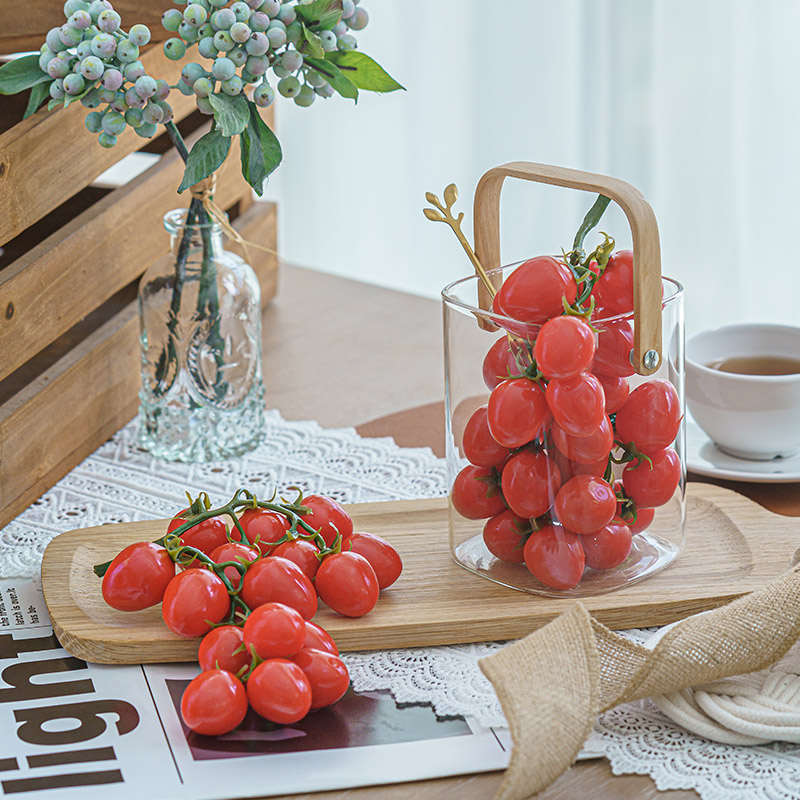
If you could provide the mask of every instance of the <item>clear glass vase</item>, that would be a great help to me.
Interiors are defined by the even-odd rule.
[[[253,269],[238,256],[223,249],[222,229],[219,223],[187,221],[187,209],[170,211],[163,220],[171,239],[171,253],[157,261],[143,274],[139,289],[141,380],[139,419],[141,446],[155,455],[173,461],[196,462],[223,459],[244,453],[257,446],[264,428],[264,389],[262,380],[260,287]]]

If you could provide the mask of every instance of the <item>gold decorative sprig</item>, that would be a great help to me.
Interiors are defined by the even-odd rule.
[[[457,217],[453,217],[452,208],[458,197],[458,192],[455,184],[450,184],[445,188],[443,196],[445,201],[444,206],[437,196],[430,192],[426,192],[425,199],[435,208],[424,208],[423,213],[428,220],[436,222],[444,222],[452,229],[462,247],[469,258],[477,274],[491,297],[495,296],[497,290],[489,278],[461,228],[461,224],[464,218],[464,212],[460,212]]]

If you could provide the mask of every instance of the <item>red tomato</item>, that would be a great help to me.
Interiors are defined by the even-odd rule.
[[[248,667],[251,662],[251,654],[242,648],[243,640],[243,629],[234,625],[225,625],[213,629],[203,637],[198,652],[198,661],[202,670],[221,669],[237,675],[243,667]],[[235,649],[240,651],[234,653]]]
[[[546,525],[539,530],[532,533],[524,547],[524,558],[527,568],[535,578],[548,587],[558,590],[564,590],[572,588],[580,582],[583,573],[585,561],[580,537],[559,527]]]
[[[167,586],[175,574],[175,565],[165,548],[150,542],[139,542],[130,545],[122,550],[112,561],[103,578],[102,585],[102,595],[107,604],[119,611],[136,611],[155,605],[161,601]]]
[[[228,527],[226,521],[221,517],[211,517],[195,525],[179,536],[184,546],[190,546],[208,555],[217,547],[228,541]],[[170,521],[166,533],[171,533],[189,520],[191,516],[186,508]],[[238,531],[232,538],[239,539]]]
[[[505,333],[491,346],[483,360],[482,371],[484,381],[489,389],[493,389],[503,380],[507,379],[511,376],[520,374],[523,368],[531,364],[526,350],[518,344],[510,342],[508,337]]]
[[[650,455],[652,465],[646,460],[630,462],[624,469],[622,479],[626,494],[635,502],[639,511],[645,508],[653,508],[663,505],[671,499],[681,480],[682,470],[680,459],[674,450],[667,449]]]
[[[550,256],[539,256],[520,264],[505,281],[493,300],[493,308],[495,312],[526,323],[542,323],[553,317],[560,315],[563,311],[562,298],[566,297],[568,303],[573,303],[577,295],[577,287],[572,273],[565,264]]]
[[[463,433],[462,446],[464,454],[472,464],[484,467],[499,467],[507,460],[512,450],[497,443],[490,432],[488,424],[488,404],[477,409],[468,420]]]
[[[181,702],[181,716],[187,727],[199,734],[213,736],[221,735],[230,732],[242,722],[248,710],[247,691],[235,675],[220,669],[214,669],[202,672],[191,681],[184,691]]]
[[[240,596],[252,610],[266,603],[273,602],[283,603],[295,609],[306,619],[312,618],[317,611],[317,596],[312,583],[297,564],[284,558],[269,556],[262,559],[248,569],[243,580]]]
[[[631,549],[632,536],[631,529],[621,519],[615,519],[607,525],[598,531],[581,537],[581,543],[584,550],[586,566],[599,570],[611,569],[620,565],[627,559]]]
[[[230,561],[237,562],[247,566],[248,562],[256,562],[260,557],[260,551],[254,547],[250,547],[239,542],[228,542],[214,549],[210,555],[211,560],[218,564]],[[235,566],[229,566],[224,569],[224,573],[233,586],[234,590],[238,589],[241,579],[241,573]],[[196,563],[196,566],[202,566],[202,563]]]
[[[627,378],[615,376],[608,376],[599,373],[595,375],[603,387],[605,398],[605,408],[606,414],[610,415],[616,413],[625,403],[629,394],[629,386]]]
[[[634,307],[633,282],[633,250],[621,250],[611,256],[605,269],[596,282],[592,292],[598,304],[604,307],[610,315],[614,315],[632,312]]]
[[[540,434],[549,414],[544,392],[539,384],[527,378],[520,378],[501,382],[491,393],[487,410],[487,423],[492,436],[500,445],[510,448],[518,448],[530,442]]]
[[[327,557],[322,561],[315,580],[315,586],[320,598],[332,609],[338,613],[350,617],[361,617],[373,609],[378,600],[380,589],[377,577],[373,569],[364,557],[354,552],[341,552]]]
[[[247,682],[247,698],[256,713],[268,720],[277,724],[290,724],[301,720],[311,708],[312,692],[310,684],[303,670],[296,664],[289,660],[276,658],[262,662],[252,672]]]
[[[256,545],[263,555],[269,555],[274,548],[274,543],[280,540],[289,529],[290,523],[287,517],[277,512],[261,508],[248,508],[239,516],[239,522],[251,544]],[[236,538],[240,538],[238,532],[235,530]]]
[[[542,452],[523,449],[510,458],[503,470],[502,477],[502,491],[509,508],[520,517],[527,518],[538,517],[548,511],[561,484],[561,474],[555,463]]]
[[[677,435],[682,418],[679,395],[671,383],[666,380],[658,379],[645,382],[634,390],[616,416],[616,429],[619,440],[626,444],[633,442],[637,450],[648,455],[661,451],[672,443]]]
[[[483,540],[487,548],[494,556],[503,561],[515,563],[521,563],[524,559],[523,548],[526,540],[532,531],[529,520],[518,516],[511,510],[507,509],[486,522],[483,531]]]
[[[598,321],[593,323],[599,331],[597,339],[597,347],[592,369],[593,373],[617,377],[627,377],[634,374],[634,369],[630,360],[630,354],[633,349],[634,335],[633,328],[629,322],[623,319],[615,321]]]
[[[480,519],[494,516],[506,507],[499,485],[499,475],[495,469],[469,465],[461,470],[455,479],[451,493],[451,501],[456,511],[462,516],[468,519]]]
[[[318,557],[319,551],[315,544],[309,540],[298,539],[282,543],[275,548],[272,555],[285,558],[297,564],[309,579],[313,580],[319,567],[320,561]]]
[[[595,352],[595,333],[586,321],[577,317],[562,315],[551,319],[544,324],[537,338],[534,353],[538,368],[548,379],[555,378],[563,379],[574,377],[587,370],[592,363]]]
[[[302,505],[310,509],[310,513],[302,515],[302,520],[321,533],[328,548],[332,545],[338,532],[343,542],[349,538],[353,531],[353,523],[351,518],[344,508],[337,502],[331,498],[319,495],[308,495],[302,499]]]
[[[308,649],[323,650],[338,656],[339,651],[332,637],[320,626],[307,620],[305,622],[306,635],[303,646]]]
[[[306,635],[306,631],[303,617],[293,608],[281,603],[266,603],[257,607],[248,615],[243,628],[244,645],[249,653],[253,650],[260,659],[291,657],[303,647]]]
[[[363,532],[354,532],[347,544],[347,550],[357,553],[365,558],[370,564],[375,572],[381,590],[385,589],[392,585],[401,574],[403,566],[401,558],[397,551],[388,541],[374,534]]]
[[[213,625],[222,621],[230,610],[230,598],[222,580],[211,571],[200,569],[190,569],[177,574],[167,586],[162,603],[162,615],[167,627],[179,636],[194,637],[205,635]]]
[[[607,456],[596,461],[584,464],[577,461],[572,461],[565,456],[556,448],[552,448],[550,455],[555,462],[559,469],[562,477],[562,481],[565,482],[576,475],[583,474],[596,476],[602,478],[604,477],[608,463]]]
[[[551,428],[552,440],[558,450],[570,460],[584,464],[595,464],[602,461],[604,473],[608,457],[613,447],[613,429],[609,418],[604,415],[598,428],[589,435],[584,437],[574,436],[568,433],[555,421]]]
[[[648,528],[653,521],[655,513],[655,508],[636,508],[636,519],[633,521],[623,520],[629,525],[632,535],[640,533]]]
[[[588,436],[596,431],[605,418],[605,399],[602,386],[593,374],[582,374],[574,378],[562,380],[554,379],[548,383],[546,391],[546,400],[556,422],[565,432],[577,437]]]
[[[554,504],[554,510],[561,524],[571,531],[581,534],[588,534],[598,531],[610,522],[616,513],[617,501],[613,488],[604,480],[592,475],[577,475],[565,483],[559,491]]]
[[[317,709],[331,705],[342,697],[346,692],[349,686],[349,673],[346,666],[337,655],[324,651],[303,648],[291,660],[303,670],[310,684],[312,693],[311,710]]]

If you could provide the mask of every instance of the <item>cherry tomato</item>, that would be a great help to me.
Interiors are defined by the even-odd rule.
[[[306,635],[304,620],[300,613],[285,604],[272,602],[260,605],[249,614],[245,622],[243,630],[245,648],[250,653],[253,649],[260,659],[291,657],[303,647]]]
[[[502,487],[503,495],[510,509],[519,516],[525,518],[537,517],[547,512],[551,506],[561,483],[561,474],[554,461],[542,452],[531,450],[521,450],[511,457],[503,469],[502,478]]]
[[[211,517],[195,525],[179,536],[183,545],[192,547],[208,555],[217,547],[228,541],[228,525],[222,517]],[[184,509],[170,521],[166,533],[171,533],[192,518],[188,509]],[[234,539],[238,538],[238,532],[235,533]]]
[[[272,722],[279,724],[290,724],[301,720],[311,708],[312,694],[311,686],[303,670],[294,662],[284,659],[275,658],[264,661],[254,669],[247,681],[247,696],[251,706],[259,715]]]
[[[218,668],[202,672],[191,681],[184,691],[181,702],[181,716],[187,727],[199,734],[213,736],[221,735],[230,732],[242,722],[248,710],[247,692],[239,679],[229,672]]]
[[[303,670],[310,684],[312,693],[311,710],[317,709],[331,705],[342,697],[346,692],[349,686],[349,673],[346,666],[337,655],[324,651],[302,648],[291,660]]]
[[[661,451],[672,443],[677,435],[682,418],[679,396],[673,385],[667,380],[658,379],[645,382],[634,390],[616,416],[616,429],[619,440],[626,444],[633,442],[637,450],[648,455]]]
[[[388,541],[374,534],[363,532],[354,532],[347,544],[346,549],[362,556],[369,562],[375,572],[381,590],[385,589],[392,585],[401,574],[403,566],[401,558],[397,551]]]
[[[493,301],[493,307],[495,312],[526,323],[542,323],[553,317],[560,315],[563,311],[562,298],[566,297],[568,303],[574,302],[577,294],[577,287],[572,273],[565,264],[550,256],[539,256],[522,263],[506,279]]]
[[[504,334],[491,346],[483,360],[482,371],[484,382],[490,390],[495,388],[501,381],[520,374],[523,369],[531,364],[530,356],[525,347],[515,340],[509,340],[508,334]]]
[[[261,557],[258,549],[245,545],[240,542],[228,542],[214,549],[209,557],[217,564],[232,561],[240,563],[246,566],[250,562],[255,562]],[[234,590],[238,589],[241,579],[241,573],[234,565],[224,568],[224,573],[233,586]],[[203,566],[199,561],[192,566]]]
[[[591,475],[602,478],[604,477],[608,463],[608,457],[601,458],[597,461],[584,464],[577,461],[572,461],[565,456],[556,448],[552,448],[550,452],[550,456],[559,468],[562,478],[562,482],[565,482],[576,475],[582,474]]]
[[[290,523],[287,517],[277,512],[261,508],[248,508],[239,516],[239,522],[251,544],[257,546],[263,555],[269,555],[274,548],[274,543],[281,539],[289,529]],[[238,531],[234,531],[237,539],[239,537]]]
[[[592,373],[618,377],[627,377],[634,374],[634,369],[630,360],[630,354],[633,349],[634,333],[631,324],[624,319],[613,321],[599,321],[592,324],[598,329],[597,346],[592,369]]]
[[[561,524],[571,531],[581,534],[593,533],[601,529],[613,519],[617,508],[617,499],[613,489],[605,480],[592,475],[577,475],[565,483],[559,491],[554,504],[554,510]]]
[[[303,521],[312,526],[315,530],[319,530],[325,541],[327,546],[332,546],[338,532],[343,542],[349,538],[353,531],[353,523],[351,518],[344,508],[337,502],[331,498],[319,495],[308,495],[302,499],[302,505],[310,509],[310,513],[302,515]]]
[[[577,437],[588,436],[596,431],[605,418],[605,399],[602,386],[593,374],[582,374],[570,379],[553,379],[547,384],[546,395],[547,403],[556,422],[565,432]]]
[[[322,562],[316,576],[315,585],[320,598],[332,609],[338,613],[350,617],[360,617],[372,610],[376,604],[379,596],[380,588],[375,572],[366,559],[357,553],[348,551],[327,556]]]
[[[605,269],[596,282],[592,291],[597,303],[605,308],[610,315],[614,315],[632,312],[634,307],[633,284],[633,250],[621,250],[611,256]]]
[[[629,525],[632,535],[640,533],[648,528],[653,521],[655,514],[655,508],[636,508],[636,519],[631,521],[623,520]]]
[[[523,548],[526,540],[531,532],[530,520],[518,516],[511,510],[507,509],[486,522],[483,531],[483,540],[487,548],[494,556],[503,561],[515,563],[521,563],[524,559]]]
[[[308,578],[313,580],[319,567],[320,561],[318,557],[319,551],[315,544],[311,541],[302,539],[298,539],[282,543],[273,550],[272,555],[288,559],[298,565]]]
[[[237,675],[242,668],[251,665],[251,654],[242,648],[243,640],[243,629],[234,625],[225,625],[213,629],[203,637],[198,652],[198,659],[201,669],[206,670],[221,669]]]
[[[248,569],[243,580],[240,596],[252,610],[268,602],[283,603],[295,609],[306,619],[312,618],[317,611],[317,596],[312,583],[297,564],[284,558],[273,556],[269,556],[260,560]]]
[[[103,578],[102,585],[102,595],[107,604],[119,611],[136,611],[155,605],[161,601],[167,586],[175,574],[175,565],[165,548],[150,542],[139,542],[130,545],[122,550],[112,561]]]
[[[584,570],[585,560],[580,537],[560,527],[546,525],[539,530],[532,533],[524,547],[524,558],[527,568],[535,578],[548,587],[558,590],[564,590],[572,588],[580,582]]]
[[[499,485],[500,477],[498,472],[494,468],[480,467],[469,465],[461,470],[455,479],[451,493],[451,501],[456,511],[462,516],[468,519],[480,519],[494,516],[506,507]]]
[[[476,466],[489,467],[500,467],[507,459],[511,453],[510,449],[499,444],[491,434],[488,424],[488,405],[483,405],[474,412],[465,426],[462,441],[463,453],[469,461]]]
[[[622,479],[626,494],[636,503],[638,510],[658,507],[668,502],[672,497],[680,481],[682,473],[681,462],[675,450],[667,449],[650,455],[652,465],[646,460],[630,462],[624,469]]]
[[[190,569],[177,574],[167,586],[162,603],[162,615],[167,627],[179,636],[188,637],[202,636],[209,631],[214,624],[218,623],[228,614],[230,607],[230,599],[223,581],[211,571],[199,569]]]
[[[614,442],[612,425],[608,417],[604,415],[599,426],[589,435],[584,437],[574,436],[568,433],[555,421],[551,427],[551,434],[553,442],[558,450],[570,460],[584,464],[594,464],[603,461],[603,472]]]
[[[631,549],[632,536],[631,529],[621,519],[615,519],[597,532],[580,537],[584,552],[586,566],[599,570],[611,569],[620,565],[627,559]]]
[[[323,650],[338,656],[339,651],[332,637],[320,626],[306,619],[305,624],[306,635],[303,647],[310,649]]]
[[[549,416],[548,407],[543,390],[539,384],[527,378],[520,378],[501,382],[491,393],[487,410],[487,423],[492,436],[499,445],[510,448],[518,448],[530,442],[540,434]]]
[[[549,320],[543,325],[536,342],[534,353],[538,368],[548,379],[555,378],[564,379],[574,377],[588,369],[594,359],[595,349],[595,333],[586,321],[577,317],[562,315]]]
[[[627,378],[618,376],[609,376],[599,373],[595,375],[603,387],[605,398],[605,408],[606,414],[610,415],[616,413],[625,403],[629,394],[629,386]]]

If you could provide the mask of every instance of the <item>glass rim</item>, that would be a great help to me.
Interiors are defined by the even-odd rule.
[[[476,281],[481,281],[480,276],[476,273],[458,279],[449,283],[441,290],[440,295],[443,303],[463,310],[470,314],[492,319],[535,327],[541,327],[542,323],[527,322],[496,312],[490,308],[484,309],[466,302],[456,297],[453,292],[454,288]],[[672,293],[662,298],[662,305],[671,304],[683,295],[685,288],[678,280],[661,275],[661,282],[672,288]],[[593,318],[592,322],[600,322],[615,321],[632,318],[635,313],[631,311],[604,317]],[[519,266],[525,261],[519,261],[490,270],[485,271],[487,276],[500,275],[506,270]]]
[[[209,230],[213,232],[222,231],[222,226],[217,220],[211,219],[207,222],[196,222],[189,224],[186,222],[188,215],[189,208],[178,208],[165,213],[163,217],[163,223],[166,230],[169,234],[174,235],[183,230],[189,229],[196,230]]]

